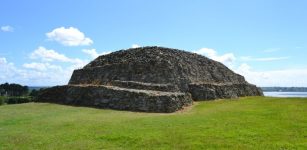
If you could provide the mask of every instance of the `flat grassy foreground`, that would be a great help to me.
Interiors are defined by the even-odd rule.
[[[307,149],[307,99],[299,98],[278,98],[256,97],[249,97],[236,100],[222,100],[202,102],[195,103],[194,106],[183,111],[170,114],[148,113],[143,113],[124,111],[107,110],[81,107],[75,107],[44,103],[32,103],[0,106],[0,149],[109,149]]]

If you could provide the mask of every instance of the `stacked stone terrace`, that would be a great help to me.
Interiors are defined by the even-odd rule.
[[[125,110],[152,112],[174,112],[192,104],[193,100],[210,100],[222,98],[235,98],[243,96],[259,96],[263,95],[261,90],[255,86],[245,81],[244,77],[235,73],[220,63],[197,54],[175,49],[160,47],[143,47],[117,51],[107,55],[100,56],[88,64],[83,68],[74,71],[68,85],[62,86],[58,86],[47,89],[40,95],[39,99],[44,102],[52,102],[66,104]]]

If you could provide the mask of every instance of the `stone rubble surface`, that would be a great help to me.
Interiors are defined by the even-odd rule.
[[[210,100],[224,98],[235,98],[243,96],[262,96],[263,94],[260,88],[245,81],[244,77],[234,72],[219,62],[210,59],[201,55],[180,50],[168,48],[152,46],[152,47],[131,48],[131,49],[118,51],[105,55],[100,56],[81,69],[74,70],[68,85],[62,86],[58,86],[47,89],[40,94],[39,99],[45,102],[53,102],[65,104],[125,110],[152,112],[173,112],[183,108],[192,104],[192,99],[197,101],[202,100]]]

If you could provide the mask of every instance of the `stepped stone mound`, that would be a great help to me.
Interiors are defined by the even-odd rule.
[[[196,101],[201,100],[209,100],[223,98],[235,98],[243,96],[262,96],[263,94],[259,88],[245,81],[244,77],[235,73],[222,64],[218,62],[197,54],[175,49],[160,47],[143,47],[117,51],[109,54],[100,56],[82,68],[74,71],[68,85],[52,87],[43,91],[39,96],[39,100],[46,102],[53,102],[67,104],[126,110],[153,112],[173,112],[187,106],[192,104],[192,99]]]

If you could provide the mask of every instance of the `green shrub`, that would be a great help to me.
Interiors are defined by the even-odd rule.
[[[30,97],[11,97],[7,98],[7,104],[14,104],[27,103],[32,101],[32,98]]]
[[[6,104],[5,103],[6,98],[1,96],[0,97],[0,105]]]

